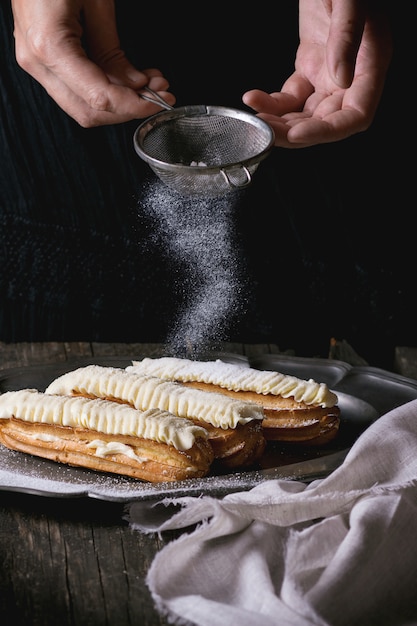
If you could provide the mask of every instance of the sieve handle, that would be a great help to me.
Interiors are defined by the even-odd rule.
[[[147,91],[150,95],[146,95],[142,92],[138,92],[138,94],[141,98],[154,104],[156,104],[168,110],[173,110],[174,107],[170,105],[156,92],[147,86],[142,89]]]
[[[244,188],[250,185],[251,181],[252,181],[252,177],[250,172],[246,166],[242,165],[241,169],[245,172],[246,178],[246,180],[241,183],[237,184],[234,183],[229,177],[226,171],[222,169],[220,171],[228,185],[233,188],[239,189],[240,188]]]

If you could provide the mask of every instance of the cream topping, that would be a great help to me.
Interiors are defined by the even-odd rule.
[[[193,446],[197,437],[207,438],[207,431],[203,428],[190,421],[179,418],[165,411],[154,409],[140,411],[132,407],[107,400],[45,394],[33,389],[26,389],[17,391],[11,391],[0,394],[0,419],[8,419],[12,417],[29,422],[36,422],[75,428],[83,428],[112,435],[124,435],[152,440],[174,446],[177,450],[188,450]]]
[[[226,363],[220,360],[210,361],[197,361],[172,357],[162,357],[160,358],[145,358],[141,361],[132,361],[133,365],[126,368],[128,372],[157,376],[166,380],[177,381],[185,383],[195,381],[216,385],[229,390],[238,391],[250,391],[265,395],[270,394],[280,396],[284,398],[292,397],[298,402],[303,402],[309,405],[325,407],[332,407],[336,405],[338,400],[337,395],[329,390],[328,386],[324,383],[319,383],[312,379],[304,380],[275,371],[259,370],[243,365]]]
[[[134,451],[132,447],[122,443],[114,441],[108,442],[97,439],[87,443],[87,448],[95,449],[95,455],[101,458],[115,454],[121,454],[139,462],[145,462],[147,459],[143,457],[139,457]],[[59,436],[49,435],[42,433],[31,433],[26,435],[30,439],[37,441],[53,442],[64,441]]]
[[[48,442],[53,442],[60,441],[61,438],[57,436],[53,435],[49,435],[44,433],[25,433],[26,434],[24,435],[30,439]]]
[[[95,448],[95,455],[101,458],[111,455],[117,454],[121,454],[139,462],[146,462],[146,458],[138,456],[134,451],[132,447],[122,443],[118,442],[107,442],[97,439],[90,442],[87,445],[88,448],[93,449]]]
[[[187,387],[171,381],[167,381],[152,375],[140,374],[119,368],[106,367],[95,365],[90,365],[66,373],[54,380],[46,389],[46,393],[63,394],[79,393],[104,398],[115,398],[127,402],[139,410],[147,410],[154,408],[167,411],[180,417],[202,421],[223,429],[234,428],[239,424],[243,424],[255,419],[264,419],[263,408],[255,404],[231,398],[219,393],[213,393]]]

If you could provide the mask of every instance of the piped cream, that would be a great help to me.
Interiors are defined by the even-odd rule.
[[[140,411],[127,405],[121,404],[107,400],[45,394],[33,389],[26,389],[15,391],[10,391],[0,394],[0,419],[8,419],[12,417],[28,422],[49,424],[74,428],[83,428],[111,435],[124,435],[152,440],[174,446],[177,450],[189,450],[194,444],[197,437],[207,438],[207,431],[189,420],[177,417],[166,411],[155,409]]]

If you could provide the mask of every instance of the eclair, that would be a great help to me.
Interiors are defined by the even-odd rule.
[[[205,429],[188,420],[174,416],[168,412],[157,409],[140,411],[129,406],[107,400],[45,394],[32,388],[0,393],[0,442],[7,448],[73,466],[79,466],[101,472],[115,473],[154,483],[204,477],[208,474],[215,455]]]
[[[188,419],[205,428],[208,434],[208,439],[213,448],[215,461],[218,468],[236,469],[252,465],[258,461],[265,450],[266,442],[262,427],[264,412],[259,405],[236,398],[231,398],[219,393],[215,394],[199,389],[193,389],[177,383],[164,380],[156,376],[143,375],[117,368],[89,365],[66,373],[53,380],[46,389],[46,393],[100,398],[127,404],[140,410],[155,408],[167,411],[181,418]]]
[[[215,393],[221,393],[233,398],[255,403],[263,408],[265,416],[262,425],[266,440],[280,441],[294,443],[307,443],[311,445],[320,445],[330,441],[337,435],[340,424],[340,412],[337,395],[329,389],[325,383],[319,383],[312,379],[305,380],[275,371],[259,370],[243,365],[227,363],[218,359],[214,361],[201,361],[170,357],[146,358],[140,361],[132,361],[132,365],[127,367],[127,371],[139,374],[156,376],[164,380],[177,382],[187,386]]]

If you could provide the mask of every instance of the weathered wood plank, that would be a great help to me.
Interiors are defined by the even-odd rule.
[[[7,616],[8,624],[54,626],[71,626],[107,624],[153,626],[165,626],[166,622],[158,615],[145,582],[146,573],[157,551],[164,544],[164,540],[133,531],[123,522],[121,505],[93,500],[64,500],[19,494],[3,493],[0,499],[0,538],[2,565],[0,569],[0,614]]]
[[[93,355],[97,357],[111,357],[115,356],[126,357],[130,357],[140,359],[146,356],[153,357],[164,356],[165,348],[164,344],[152,343],[92,343],[92,347]]]
[[[166,355],[166,345],[159,343],[127,343],[49,342],[25,343],[8,344],[0,342],[0,369],[34,365],[44,363],[59,363],[79,358],[92,356],[97,357],[129,357],[138,359],[146,357],[154,358]],[[250,344],[223,342],[217,347],[215,354],[222,352],[233,354],[244,355],[250,358],[259,356],[265,353],[279,353],[279,347],[274,344]]]
[[[258,357],[264,354],[279,354],[280,352],[278,345],[273,344],[243,344],[244,353],[249,359]]]
[[[138,359],[146,357],[157,358],[166,354],[166,348],[165,344],[153,343],[135,343],[131,344],[121,343],[93,343],[92,346],[93,355],[97,357],[106,357],[115,356],[136,358]],[[273,344],[248,344],[227,342],[223,342],[218,345],[213,353],[216,355],[221,352],[232,354],[244,355],[250,357],[266,353],[279,353],[279,349],[277,345]],[[210,357],[210,352],[206,352],[206,356]]]
[[[91,345],[86,342],[60,343],[58,342],[37,342],[33,343],[25,342],[13,344],[7,344],[0,341],[0,367],[4,368],[25,366],[43,363],[65,362],[68,358],[72,358],[91,355]]]

